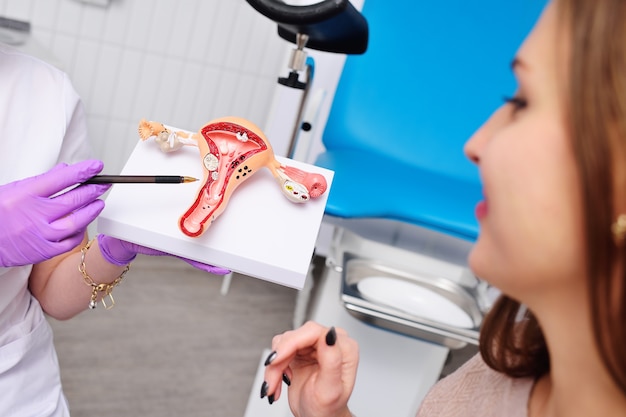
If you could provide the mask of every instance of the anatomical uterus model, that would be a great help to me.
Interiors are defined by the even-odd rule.
[[[250,121],[235,117],[226,117],[213,120],[205,125],[197,132],[172,131],[159,122],[141,120],[139,124],[139,135],[142,140],[153,138],[163,152],[174,152],[184,146],[197,146],[200,152],[200,159],[203,170],[202,183],[191,206],[179,219],[179,228],[186,236],[197,237],[203,234],[210,225],[225,209],[232,194],[237,187],[264,167],[268,169],[277,181],[283,193],[292,203],[304,203],[313,198],[321,196],[327,189],[327,184],[324,176],[281,164],[276,158],[269,142],[261,130]]]

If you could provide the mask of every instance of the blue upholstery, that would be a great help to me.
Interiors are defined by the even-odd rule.
[[[478,226],[474,216],[474,206],[481,198],[481,187],[477,170],[463,155],[463,144],[502,102],[502,97],[513,95],[516,87],[509,65],[523,39],[532,27],[545,4],[545,0],[365,0],[363,11],[370,27],[370,44],[365,55],[348,56],[323,136],[326,151],[318,157],[315,164],[334,170],[335,175],[326,210],[327,214],[344,218],[384,218],[403,221],[472,241],[477,237]]]

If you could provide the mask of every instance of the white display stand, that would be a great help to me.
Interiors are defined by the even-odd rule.
[[[322,174],[328,183],[328,189],[324,195],[302,204],[292,203],[283,195],[277,182],[266,167],[261,169],[234,191],[225,210],[200,237],[192,238],[185,235],[178,229],[178,219],[193,203],[201,182],[182,184],[115,184],[106,199],[106,207],[98,218],[97,227],[98,232],[175,255],[227,268],[233,271],[297,289],[303,287],[314,250],[333,176],[332,171],[297,161],[276,156],[281,163],[310,172]],[[202,168],[198,148],[187,146],[174,153],[162,153],[151,140],[144,142],[139,141],[122,171],[123,175],[176,175],[202,178]]]

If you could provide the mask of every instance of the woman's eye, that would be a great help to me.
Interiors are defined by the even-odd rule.
[[[504,97],[503,100],[508,104],[512,105],[513,107],[514,112],[523,109],[527,106],[527,100],[523,98],[518,96],[513,96],[515,97]]]

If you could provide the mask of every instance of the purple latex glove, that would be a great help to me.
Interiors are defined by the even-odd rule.
[[[192,260],[135,244],[105,235],[101,234],[97,238],[101,253],[108,262],[120,266],[126,265],[133,261],[137,254],[141,254],[153,256],[174,256],[181,259],[196,268],[217,275],[225,275],[232,271],[223,268],[202,263]]]
[[[68,191],[58,194],[67,188],[82,182],[99,173],[103,167],[103,162],[96,160],[87,160],[71,165],[59,164],[46,173],[0,186],[0,266],[8,267],[34,264],[66,252],[80,244],[83,239],[86,228],[100,213],[104,207],[104,202],[98,199],[111,185],[87,185],[76,187]]]

